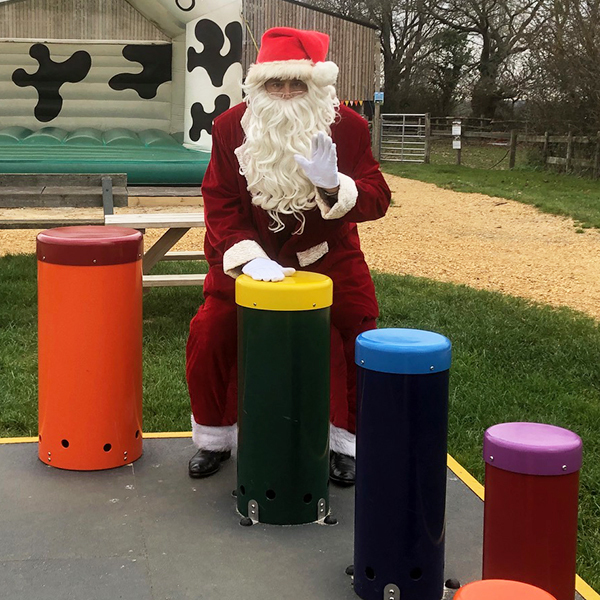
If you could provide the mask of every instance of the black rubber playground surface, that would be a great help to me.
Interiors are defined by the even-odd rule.
[[[352,590],[352,578],[344,572],[353,561],[353,521],[354,489],[330,487],[330,504],[338,525],[315,524],[285,527],[259,524],[242,528],[232,492],[236,486],[235,460],[228,461],[217,475],[203,480],[191,480],[187,474],[187,461],[194,451],[190,438],[144,439],[144,455],[133,464],[111,470],[91,472],[66,471],[47,466],[37,459],[37,443],[0,443],[0,597],[4,599],[51,600],[186,600],[190,599],[297,600],[352,600],[358,598]],[[460,479],[448,469],[446,552],[446,578],[457,578],[462,585],[480,578],[483,513],[483,501]],[[450,598],[453,592],[447,589],[444,597]]]

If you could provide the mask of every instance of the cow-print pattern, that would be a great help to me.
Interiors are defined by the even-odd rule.
[[[108,85],[113,89],[119,91],[131,89],[137,92],[141,99],[151,99],[156,97],[158,89],[161,84],[171,80],[172,76],[172,48],[170,44],[146,45],[131,44],[124,47],[122,53],[127,60],[140,63],[144,69],[138,74],[122,73],[111,78]]]
[[[201,103],[194,103],[191,108],[192,124],[189,134],[191,140],[197,142],[200,138],[202,130],[205,130],[210,136],[212,132],[212,124],[214,119],[230,108],[231,99],[225,95],[219,95],[215,101],[215,110],[211,113],[206,113]]]
[[[230,43],[230,49],[226,56],[222,56],[220,52],[224,46],[225,38],[222,30],[214,21],[207,19],[203,19],[196,23],[195,32],[196,39],[205,46],[199,54],[192,46],[188,50],[188,72],[192,72],[196,67],[203,67],[209,75],[212,83],[215,87],[222,87],[225,74],[231,65],[237,62],[241,62],[242,56],[242,28],[240,22],[231,22],[225,28],[225,33]]]
[[[184,7],[180,4],[180,0],[175,0],[175,2],[178,8],[183,11],[186,12],[192,11],[195,8],[196,4],[196,0],[191,0],[191,2],[190,6],[186,8]]]
[[[69,58],[61,63],[51,60],[49,48],[44,44],[38,43],[32,46],[29,51],[30,56],[39,62],[38,71],[31,75],[21,68],[14,71],[11,78],[15,84],[20,87],[34,86],[38,94],[38,102],[34,111],[35,117],[42,122],[48,122],[58,117],[62,109],[63,101],[59,91],[61,86],[65,83],[76,83],[82,81],[88,74],[91,68],[92,60],[90,54],[84,51],[77,51]]]

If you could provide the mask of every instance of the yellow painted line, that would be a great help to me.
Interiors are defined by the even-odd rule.
[[[461,465],[449,454],[447,456],[447,464],[451,471],[482,500],[484,500],[484,486],[480,483]]]
[[[447,465],[454,474],[482,500],[484,500],[484,486],[480,483],[459,463],[449,454],[447,456]],[[577,574],[575,590],[586,600],[600,600],[600,595]]]
[[[162,438],[191,438],[192,435],[191,432],[152,432],[148,433],[143,433],[143,439]]]
[[[15,438],[0,438],[0,444],[9,444],[28,443],[37,442],[39,438],[35,437],[19,437]]]
[[[143,433],[143,438],[147,439],[158,438],[190,438],[192,434],[189,432],[152,432],[148,433]],[[15,438],[0,438],[0,444],[8,444],[31,443],[38,442],[38,437],[17,437]]]
[[[576,591],[586,600],[600,600],[600,595],[588,584],[580,577],[577,574],[576,579]]]

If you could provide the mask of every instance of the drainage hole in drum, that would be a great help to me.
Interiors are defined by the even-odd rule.
[[[270,489],[266,491],[266,495],[267,499],[271,500],[275,499],[276,495],[275,491],[271,489]]]
[[[112,445],[109,443],[108,443],[103,446],[103,450],[106,452],[108,452],[112,449]]]
[[[245,495],[245,488],[242,484],[240,487],[240,491],[242,495]]]
[[[365,574],[368,580],[373,580],[375,579],[375,573],[374,569],[370,567],[366,567],[365,570]]]
[[[61,444],[64,448],[68,448],[69,446],[69,441],[65,439],[64,438],[61,442]]]
[[[305,494],[303,499],[305,503],[309,504],[312,500],[312,494],[308,493],[306,494]]]
[[[417,567],[412,569],[409,574],[412,579],[416,581],[417,580],[419,580],[422,576],[422,569]]]

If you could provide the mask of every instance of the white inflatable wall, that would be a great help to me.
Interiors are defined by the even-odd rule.
[[[241,61],[243,32],[241,16],[242,0],[159,0],[157,1],[177,19],[186,23],[186,53],[184,115],[184,144],[190,148],[207,151],[211,149],[211,138],[210,134],[212,119],[241,101],[242,66]],[[174,57],[179,54],[179,50],[174,50]]]

